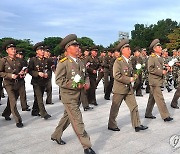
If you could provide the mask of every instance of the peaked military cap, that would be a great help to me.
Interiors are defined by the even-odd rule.
[[[23,48],[17,48],[16,51],[17,54],[23,55],[25,51]]]
[[[68,35],[61,41],[60,46],[63,48],[67,49],[69,46],[74,45],[79,45],[78,41],[77,43],[77,38],[76,34],[70,34]]]
[[[150,45],[150,47],[148,48],[152,49],[156,46],[161,46],[160,41],[159,39],[154,39]]]
[[[98,51],[98,47],[96,46],[92,46],[91,49],[91,51]]]
[[[33,48],[35,51],[39,49],[44,49],[44,42],[40,42],[36,43],[33,47]]]
[[[44,49],[46,52],[50,52],[50,47],[49,46],[45,46]]]
[[[130,47],[129,42],[129,40],[127,39],[122,39],[118,45],[117,45],[116,49],[119,51],[120,51],[124,48],[126,47]]]
[[[133,52],[139,51],[140,53],[140,47],[138,46],[134,48]]]
[[[109,52],[113,53],[115,49],[113,48],[107,48],[107,52]]]
[[[2,48],[3,49],[5,50],[11,47],[16,47],[15,40],[7,40],[3,43]]]

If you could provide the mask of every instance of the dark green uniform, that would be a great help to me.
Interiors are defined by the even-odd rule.
[[[95,57],[90,56],[86,58],[85,61],[86,67],[89,75],[90,83],[90,87],[88,91],[87,92],[87,97],[90,104],[97,105],[96,96],[96,86],[97,86],[96,82],[97,74],[97,70],[98,70],[100,65],[99,62],[98,58],[96,57]],[[96,70],[96,73],[93,73],[93,70]]]
[[[37,101],[34,102],[33,109],[31,109],[36,111],[32,111],[32,113],[34,112],[38,112],[36,110],[38,110],[37,108],[37,104],[38,104],[39,111],[42,118],[45,118],[48,114],[43,103],[43,95],[49,79],[50,76],[51,78],[51,69],[49,65],[48,64],[48,60],[45,58],[34,57],[30,59],[29,65],[28,67],[29,73],[32,77],[31,83],[33,86],[35,96],[37,100]],[[38,75],[39,72],[43,72],[48,74],[48,78],[43,78]]]
[[[178,81],[178,86],[177,86],[177,89],[171,102],[171,107],[173,107],[173,108],[180,108],[178,107],[178,100],[180,96],[180,61],[179,61],[179,65],[176,66],[178,68],[178,79],[177,80]],[[180,60],[180,59],[179,59]]]
[[[49,75],[45,90],[47,94],[46,103],[47,104],[53,104],[52,99],[52,67],[53,67],[54,63],[52,58],[47,58],[48,64],[49,65],[48,68],[51,68],[49,71],[50,73],[49,72],[50,77]]]
[[[20,115],[17,109],[16,104],[17,99],[19,95],[19,91],[20,87],[24,84],[24,81],[19,75],[17,79],[12,79],[12,74],[14,74],[18,75],[18,73],[22,70],[23,66],[22,62],[19,58],[13,59],[7,56],[7,57],[2,58],[0,62],[0,77],[3,77],[4,79],[3,84],[7,92],[8,96],[8,100],[7,105],[3,113],[2,114],[5,118],[10,116],[11,112],[16,122],[16,124],[18,123],[22,123],[22,120]]]
[[[97,87],[100,81],[104,76],[104,65],[103,67],[105,57],[103,56],[101,56],[97,59],[99,59],[100,68],[99,69],[97,79],[96,81]]]
[[[116,59],[111,56],[106,56],[104,62],[103,66],[104,64],[104,87],[105,91],[104,89],[105,94],[104,97],[106,100],[110,100],[110,95],[112,91],[113,83],[114,80],[113,75],[113,65],[115,61],[115,60]]]

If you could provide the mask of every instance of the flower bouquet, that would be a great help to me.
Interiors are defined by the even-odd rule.
[[[134,76],[135,80],[136,80],[138,76],[142,73],[144,66],[145,65],[141,65],[139,62],[137,65],[136,63],[136,71]]]
[[[76,74],[73,79],[72,86],[74,88],[79,88],[77,87],[81,84],[84,84],[84,81],[82,80],[80,75],[78,74]]]

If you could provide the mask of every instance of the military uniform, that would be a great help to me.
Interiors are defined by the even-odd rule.
[[[164,76],[164,84],[167,89],[168,93],[169,92],[173,90],[169,87],[169,83],[168,82],[170,78],[171,72],[169,72],[165,75]],[[162,57],[163,59],[163,65],[168,65],[168,62],[172,59],[168,56],[166,57]]]
[[[20,58],[21,62],[22,61],[24,72],[25,70],[25,75],[21,78],[22,82],[20,83],[22,83],[19,89],[19,94],[20,100],[22,111],[30,111],[29,106],[27,104],[27,98],[26,94],[25,81],[24,79],[27,72],[28,72],[27,68],[28,66],[27,62],[24,58]],[[18,49],[17,52],[17,54],[23,55],[23,49]]]
[[[87,111],[92,109],[94,108],[89,106],[89,102],[87,98],[87,91],[86,90],[82,90],[81,93],[80,101],[83,107],[84,111]],[[78,57],[84,65],[85,68],[85,57],[83,56],[79,57]]]
[[[12,58],[8,56],[1,59],[0,64],[0,77],[4,78],[3,84],[5,88],[8,95],[8,100],[7,105],[5,109],[2,114],[3,118],[4,116],[6,120],[10,120],[10,114],[12,113],[13,116],[15,120],[17,128],[18,127],[23,127],[22,119],[17,109],[16,104],[17,99],[19,95],[19,89],[22,84],[21,75],[19,74],[21,71],[23,67],[23,65],[20,59],[19,58],[15,58],[15,56],[14,54],[14,58]],[[7,50],[10,48],[16,48],[12,40],[5,42],[5,49]],[[18,77],[15,79],[13,79],[13,75],[15,74]]]
[[[148,118],[155,118],[152,114],[152,112],[155,102],[157,105],[161,116],[164,121],[170,121],[174,119],[169,117],[171,116],[170,115],[167,108],[164,98],[162,94],[161,87],[163,83],[163,61],[162,57],[159,56],[154,53],[152,53],[148,60],[148,69],[149,77],[150,93],[147,106],[146,109],[145,117]],[[153,40],[150,46],[151,49],[156,48],[154,47],[160,46],[159,40],[158,39],[154,39],[156,40]]]
[[[120,131],[120,130],[117,125],[116,118],[118,114],[120,106],[123,100],[125,101],[130,111],[131,115],[131,119],[132,125],[135,129],[135,131],[144,130],[148,128],[148,127],[141,125],[139,116],[138,107],[137,103],[136,102],[133,90],[131,83],[131,79],[133,75],[133,70],[132,65],[129,59],[128,59],[123,56],[121,57],[116,59],[113,68],[114,83],[113,86],[113,96],[112,103],[110,111],[108,126],[108,129],[111,130],[116,131]],[[122,50],[125,48],[129,47],[128,40],[123,40],[118,44],[117,49],[118,47],[121,51]]]
[[[32,77],[31,83],[33,86],[34,93],[35,95],[35,99],[38,100],[33,103],[37,103],[33,105],[32,113],[33,115],[33,112],[37,112],[36,109],[39,110],[40,114],[42,118],[47,119],[51,117],[47,112],[44,105],[43,100],[43,95],[49,79],[51,76],[51,68],[49,64],[48,66],[48,59],[47,59],[43,57],[41,58],[37,56],[32,58],[31,57],[28,68],[29,72],[29,73]],[[44,50],[44,47],[43,47],[40,42],[40,46],[38,43],[35,46],[35,50],[39,50],[40,49]],[[41,72],[49,74],[48,75],[48,77],[46,78],[39,76],[40,71]],[[38,103],[38,109],[36,108]]]
[[[133,87],[135,93],[136,91],[136,96],[142,96],[142,92],[141,88],[142,84],[142,73],[140,73],[137,78],[135,82],[134,81],[134,86]],[[136,65],[139,64],[143,65],[143,61],[141,57],[133,56],[131,60],[133,69],[135,74],[136,71]]]
[[[94,105],[98,105],[96,99],[96,90],[97,84],[96,84],[97,72],[98,70],[100,65],[99,62],[98,58],[96,57],[94,57],[90,56],[86,58],[85,62],[89,77],[90,81],[90,87],[88,91],[87,92],[87,96],[89,103]],[[96,73],[93,73],[94,69],[96,72]]]
[[[175,93],[171,102],[171,107],[174,108],[179,109],[178,104],[178,100],[180,96],[180,59],[179,61],[179,65],[177,65],[178,71],[178,84],[177,89]]]
[[[87,150],[93,151],[90,153],[95,154],[92,149],[90,147],[92,146],[90,140],[89,136],[85,130],[84,125],[82,118],[81,112],[79,108],[80,104],[80,99],[82,92],[84,89],[82,88],[80,89],[76,87],[73,87],[73,80],[75,79],[76,75],[79,75],[84,82],[85,80],[85,83],[89,83],[89,81],[86,75],[86,71],[84,65],[81,61],[76,58],[73,58],[69,56],[67,56],[58,63],[55,75],[56,84],[60,87],[61,97],[62,102],[65,108],[64,114],[54,132],[51,136],[51,139],[59,144],[65,144],[65,143],[61,138],[63,131],[69,126],[70,122],[78,138],[82,145],[85,150],[84,151],[86,154]],[[63,39],[60,45],[63,47],[67,48],[72,45],[77,45],[79,44],[75,41],[77,40],[77,36],[73,34],[70,34]]]
[[[113,83],[114,80],[113,75],[113,65],[115,61],[115,60],[116,59],[111,56],[106,56],[104,62],[104,87],[105,91],[104,89],[105,94],[104,97],[106,100],[110,100],[110,95],[112,91]]]
[[[104,66],[103,65],[105,58],[104,56],[100,56],[99,58],[100,68],[98,72],[97,80],[96,81],[96,82],[97,87],[100,81],[104,76]]]

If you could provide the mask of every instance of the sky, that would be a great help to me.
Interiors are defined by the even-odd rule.
[[[79,38],[85,36],[91,38],[95,44],[100,45],[107,46],[114,42],[118,40],[119,34],[120,31],[130,33],[134,29],[134,24],[144,24],[149,25],[158,23],[157,21],[169,18],[175,21],[180,22],[180,0],[75,0],[8,0],[1,0],[0,5],[0,38],[7,37],[12,37],[18,39],[31,39],[33,44],[43,40],[47,37],[64,37],[69,34],[76,34]]]

